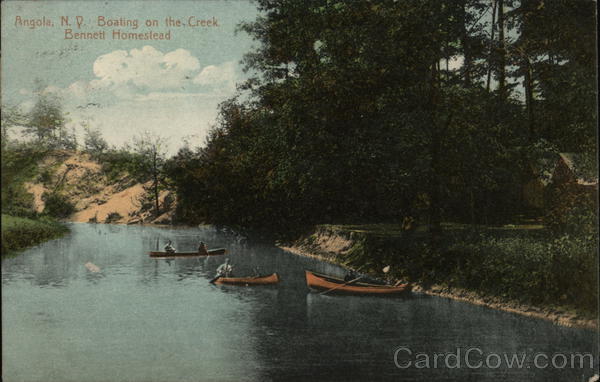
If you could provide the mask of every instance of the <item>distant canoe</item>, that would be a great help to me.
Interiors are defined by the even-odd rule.
[[[345,280],[326,275],[316,273],[306,270],[306,281],[309,288],[314,290],[323,291],[331,290],[332,295],[340,293],[345,294],[385,295],[396,295],[405,293],[410,291],[413,287],[409,284],[403,284],[395,286],[371,284],[358,281],[347,285]]]
[[[241,278],[227,277],[223,277],[219,278],[214,282],[217,284],[223,284],[246,285],[264,285],[275,284],[280,281],[277,273],[272,273],[274,274],[264,276],[260,276]]]
[[[208,254],[201,254],[198,252],[178,252],[172,253],[161,251],[153,251],[149,252],[149,257],[164,257],[168,258],[187,257],[191,257],[214,256],[223,255],[227,252],[225,248],[218,248],[214,249],[208,250]]]

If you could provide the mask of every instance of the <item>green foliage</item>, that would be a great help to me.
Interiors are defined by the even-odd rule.
[[[23,125],[25,134],[31,136],[36,140],[38,144],[42,144],[54,149],[77,150],[77,141],[74,129],[68,130],[65,126],[68,113],[64,112],[61,99],[56,94],[49,92],[41,80],[36,81],[35,103],[32,109],[27,116],[27,120]]]
[[[571,305],[593,313],[597,306],[597,271],[596,264],[597,242],[593,237],[575,237],[567,235],[555,238],[545,237],[541,239],[523,238],[496,238],[488,236],[482,236],[474,240],[454,242],[444,254],[446,267],[436,270],[435,279],[450,285],[478,290],[490,294],[519,300],[530,303]]]
[[[547,191],[547,197],[550,207],[544,217],[545,224],[553,231],[559,234],[567,233],[573,235],[584,236],[597,234],[598,213],[597,204],[597,188],[589,187],[584,188],[571,184],[565,184],[554,187],[550,187]]]
[[[165,168],[166,156],[165,152],[167,144],[166,139],[148,132],[144,132],[133,139],[133,148],[137,156],[140,160],[134,174],[150,180],[150,184],[144,186],[144,189],[153,201],[154,205],[154,215],[159,216],[161,211],[159,201],[160,191],[164,189],[165,183]]]
[[[27,118],[25,114],[18,106],[10,105],[6,104],[2,104],[1,123],[1,143],[2,147],[7,146],[9,139],[9,130],[14,127],[25,126]]]
[[[58,237],[69,231],[66,227],[48,218],[42,218],[34,220],[10,216],[3,214],[1,218],[2,238],[2,254],[28,247],[50,239]]]
[[[434,230],[445,220],[482,224],[509,223],[525,209],[521,188],[529,181],[530,165],[545,154],[538,149],[541,141],[558,150],[595,150],[595,112],[593,91],[595,72],[590,59],[595,55],[593,30],[594,12],[588,10],[593,1],[583,0],[570,9],[567,2],[457,0],[313,2],[258,0],[261,17],[238,27],[256,40],[259,48],[245,56],[246,69],[256,75],[240,87],[249,93],[222,103],[219,119],[204,148],[193,150],[186,147],[166,167],[178,195],[178,215],[182,220],[281,230],[291,230],[316,223],[365,222],[400,222],[407,217],[430,224]],[[572,45],[560,35],[559,23],[568,37],[578,41]],[[464,62],[456,69],[449,64],[457,57]],[[526,97],[520,96],[516,83],[523,83]],[[559,102],[567,94],[566,112]],[[585,100],[576,104],[583,93]]]
[[[110,180],[114,182],[126,175],[133,177],[138,183],[145,183],[149,182],[149,184],[144,186],[146,194],[143,199],[151,199],[153,204],[155,217],[160,214],[159,198],[160,192],[166,188],[167,182],[165,170],[166,162],[166,148],[167,144],[164,138],[146,132],[136,136],[133,140],[132,145],[126,145],[119,149],[104,149],[100,143],[101,149],[94,151],[94,156],[101,164],[104,172]],[[144,204],[145,200],[140,202]]]
[[[2,212],[15,216],[32,217],[36,215],[33,209],[33,196],[26,191],[24,183],[33,179],[37,175],[38,167],[38,163],[49,153],[48,148],[39,145],[28,143],[4,142],[2,146],[1,177]]]
[[[136,181],[143,182],[147,180],[147,175],[137,172],[138,168],[141,167],[142,158],[139,154],[131,152],[126,147],[121,149],[110,149],[97,155],[97,159],[102,166],[103,171],[111,182],[114,182],[124,175],[128,174],[136,178]]]
[[[46,186],[50,186],[52,181],[52,178],[54,174],[54,169],[50,167],[47,167],[40,171],[40,172],[37,178],[37,181],[41,182],[42,184]]]
[[[546,1],[538,0],[523,0],[516,10],[516,26],[519,36],[513,47],[512,60],[521,67],[515,74],[525,76],[530,70],[531,104],[531,113],[528,117],[532,134],[547,139],[558,147],[561,152],[595,152],[596,121],[597,117],[596,89],[596,2],[592,0],[581,0],[577,1],[561,0]]]
[[[34,136],[40,141],[50,140],[52,138],[56,136],[57,131],[64,128],[65,121],[60,103],[60,101],[54,96],[50,94],[47,94],[40,90],[38,93],[36,102],[30,114],[29,124],[26,129],[26,132]]]
[[[104,223],[109,224],[117,221],[121,219],[123,217],[117,212],[112,212],[107,215],[107,216]]]
[[[69,216],[75,212],[75,207],[70,201],[68,197],[57,191],[52,192],[46,192],[42,195],[42,199],[45,203],[45,207],[43,213],[56,218],[65,218]]]
[[[557,235],[547,230],[480,230],[464,229],[447,231],[443,240],[431,241],[429,236],[397,231],[384,232],[378,227],[366,230],[357,230],[351,227],[341,226],[336,235],[347,235],[349,230],[353,233],[353,245],[347,253],[339,257],[345,264],[354,268],[381,274],[381,268],[391,264],[394,277],[427,284],[432,283],[473,290],[489,296],[497,296],[532,304],[570,306],[582,311],[595,314],[598,296],[598,275],[596,261],[598,242],[595,235]]]
[[[82,123],[85,132],[84,139],[84,151],[90,154],[94,159],[98,159],[103,153],[107,151],[109,147],[107,141],[103,138],[99,129],[95,129],[91,127],[86,123]]]

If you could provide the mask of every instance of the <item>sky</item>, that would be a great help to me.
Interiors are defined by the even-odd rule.
[[[210,126],[214,124],[220,102],[234,95],[236,84],[246,79],[239,60],[257,44],[244,32],[235,33],[236,26],[242,21],[253,21],[257,15],[256,5],[246,0],[216,1],[165,0],[157,1],[26,1],[2,1],[2,104],[17,105],[25,111],[30,110],[35,100],[36,79],[43,82],[45,91],[59,96],[68,119],[67,128],[75,127],[81,137],[82,122],[99,129],[110,144],[119,146],[146,131],[169,139],[169,152],[173,153],[186,141],[193,145],[202,144]],[[170,40],[131,40],[113,39],[113,30],[129,33],[170,32]],[[104,39],[66,39],[65,29],[72,29],[73,33],[91,33],[104,31]],[[166,17],[181,21],[181,26],[166,26]],[[210,20],[218,26],[201,26],[201,20]],[[146,19],[150,23],[157,21],[159,25],[146,26]],[[77,25],[77,16],[81,16],[81,29]]]

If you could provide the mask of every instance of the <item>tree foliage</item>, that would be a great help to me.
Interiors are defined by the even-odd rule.
[[[81,124],[84,129],[84,150],[91,155],[96,158],[100,157],[104,153],[110,148],[106,140],[104,139],[100,130],[91,126],[86,122]]]
[[[160,214],[159,196],[164,184],[164,169],[166,157],[166,140],[160,136],[154,135],[148,132],[144,132],[133,138],[133,144],[132,148],[135,155],[134,168],[131,174],[136,174],[142,181],[150,181],[150,185],[146,186],[146,191],[150,196],[154,204],[154,211],[156,216]]]
[[[594,1],[583,0],[570,9],[568,1],[498,0],[334,1],[258,0],[260,15],[254,22],[242,23],[238,29],[251,35],[260,45],[244,57],[245,69],[254,75],[239,88],[250,96],[234,98],[222,104],[219,119],[204,148],[181,150],[168,167],[180,199],[181,215],[188,220],[282,229],[318,222],[399,221],[409,215],[437,230],[442,219],[481,223],[508,222],[522,208],[521,185],[526,181],[528,164],[536,157],[534,146],[544,139],[564,150],[594,150],[595,108],[591,106],[594,72],[589,59],[594,56],[593,37],[594,12],[588,12]],[[565,95],[566,114],[557,106]],[[552,22],[560,18],[561,33]]]
[[[24,125],[24,133],[34,138],[38,144],[42,144],[52,148],[73,150],[77,149],[77,142],[74,129],[68,130],[65,125],[67,121],[67,113],[63,111],[62,101],[59,96],[47,90],[41,80],[36,81],[35,101],[34,105],[27,115],[27,119]]]

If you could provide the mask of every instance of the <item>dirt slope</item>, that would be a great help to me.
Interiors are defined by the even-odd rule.
[[[88,154],[68,152],[58,152],[47,158],[40,166],[40,176],[34,181],[26,185],[29,192],[33,194],[35,210],[42,212],[44,208],[44,202],[42,196],[44,192],[57,191],[65,195],[74,206],[76,211],[68,220],[76,222],[104,222],[122,224],[132,224],[143,223],[166,224],[171,222],[174,203],[170,202],[174,196],[168,191],[161,192],[159,199],[161,208],[170,203],[170,208],[164,208],[160,216],[154,216],[151,206],[144,196],[147,192],[143,189],[151,185],[137,183],[129,176],[125,174],[115,181],[111,181],[103,174],[101,165],[90,158]]]

